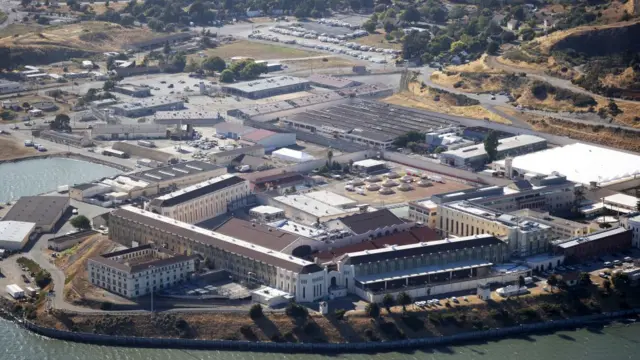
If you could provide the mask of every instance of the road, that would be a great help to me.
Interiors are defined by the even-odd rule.
[[[18,1],[0,0],[0,10],[6,14],[7,14],[7,20],[0,25],[0,29],[4,28],[13,23],[20,21],[25,14],[26,13],[15,11],[17,12],[13,12],[12,9],[16,9],[21,3]]]
[[[583,88],[573,84],[571,81],[555,77],[544,73],[544,71],[524,68],[516,67],[501,63],[497,60],[495,56],[487,56],[487,65],[490,67],[514,73],[526,73],[527,77],[547,82],[556,87],[563,88],[571,91],[588,95],[594,97],[601,97],[603,96],[591,92]],[[624,102],[638,104],[640,102],[631,100],[626,100],[618,98],[613,98],[618,102]]]

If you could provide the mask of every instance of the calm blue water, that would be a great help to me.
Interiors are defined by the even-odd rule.
[[[43,359],[48,360],[135,360],[151,359],[158,360],[320,360],[340,359],[359,360],[425,360],[429,359],[462,360],[486,359],[491,360],[542,360],[569,359],[573,360],[628,359],[640,359],[640,325],[616,325],[598,330],[581,329],[574,331],[564,331],[548,335],[533,336],[487,343],[402,353],[364,354],[333,356],[278,354],[243,352],[197,351],[122,348],[88,345],[48,339],[33,334],[7,321],[0,320],[0,359],[23,360]]]
[[[117,169],[85,161],[55,157],[53,158],[28,160],[12,163],[0,164],[0,203],[17,200],[21,196],[35,195],[56,190],[59,185],[71,185],[98,179],[103,177],[112,176],[122,172]]]

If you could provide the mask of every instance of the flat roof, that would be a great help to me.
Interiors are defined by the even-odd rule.
[[[339,77],[330,75],[322,74],[312,74],[307,78],[312,82],[320,85],[321,86],[327,86],[335,88],[343,88],[352,86],[357,84],[357,82],[350,78],[346,77]]]
[[[345,210],[335,207],[304,195],[286,195],[273,198],[273,199],[278,202],[312,215],[316,217],[335,216],[345,214]]]
[[[254,207],[250,209],[250,212],[254,212],[262,214],[272,214],[270,215],[281,213],[285,211],[281,209],[276,207],[266,205],[262,205],[260,206]]]
[[[265,78],[232,84],[223,85],[223,88],[249,93],[290,86],[301,84],[308,84],[309,80],[291,76],[276,76],[278,77]]]
[[[513,158],[513,168],[526,172],[548,175],[557,172],[566,176],[567,180],[587,185],[592,181],[598,184],[603,185],[630,180],[640,175],[640,155],[580,143],[573,144],[519,156]],[[504,159],[496,162],[504,167]]]
[[[438,205],[436,203],[429,199],[430,200],[426,200],[416,201],[412,203],[422,207],[430,209],[437,208]]]
[[[382,209],[377,211],[369,212],[359,213],[340,218],[339,220],[347,227],[356,234],[362,234],[367,232],[385,227],[406,224],[388,209]]]
[[[636,210],[636,207],[640,199],[630,195],[620,193],[604,197],[603,199],[605,203],[610,203],[616,205],[620,205],[623,207],[628,207]]]
[[[277,251],[283,251],[303,236],[301,235],[279,230],[270,226],[256,223],[235,218],[231,218],[213,230],[217,232],[226,235]]]
[[[307,153],[300,151],[287,148],[282,148],[272,152],[272,156],[275,155],[279,155],[281,156],[293,158],[306,161],[315,159],[313,156]]]
[[[360,282],[364,285],[384,281],[397,280],[428,275],[432,275],[447,272],[463,270],[469,270],[475,268],[488,267],[493,266],[493,263],[480,260],[475,261],[469,261],[449,263],[445,265],[434,265],[382,273],[383,274],[361,275],[355,277],[355,280]]]
[[[294,234],[314,239],[327,234],[326,230],[300,224],[286,219],[282,219],[268,224],[269,226]]]
[[[364,159],[366,160],[357,161],[353,163],[354,166],[361,167],[372,167],[377,166],[384,165],[387,163],[384,161],[372,159]]]
[[[303,194],[308,197],[325,203],[329,205],[341,208],[349,207],[357,204],[357,201],[335,193],[329,191],[323,190],[318,191],[310,192]]]
[[[319,266],[311,262],[253,243],[257,239],[250,238],[244,240],[229,236],[216,231],[212,231],[157,214],[153,213],[128,205],[112,212],[113,216],[123,217],[139,223],[144,224],[198,243],[212,246],[241,256],[245,256],[278,267],[300,273],[314,273],[322,270]]]
[[[165,207],[174,206],[220,190],[241,183],[248,181],[232,174],[225,174],[190,186],[159,197],[151,201],[150,205]]]
[[[208,156],[211,158],[213,158],[221,156],[227,156],[240,155],[255,151],[259,149],[264,149],[264,145],[257,144],[256,145],[237,148],[227,151],[223,151],[215,153],[210,153]]]
[[[149,98],[133,100],[133,101],[117,104],[110,106],[110,107],[115,109],[130,110],[152,108],[158,106],[168,105],[172,104],[176,104],[176,110],[183,107],[184,101],[181,99],[170,97],[154,96]]]
[[[366,250],[345,255],[347,263],[355,265],[359,264],[368,263],[390,259],[406,257],[445,251],[452,251],[459,250],[471,247],[495,245],[505,244],[504,242],[489,234],[481,234],[472,236],[424,242],[401,246],[394,246],[371,250]]]
[[[222,132],[231,133],[235,133],[241,135],[247,134],[256,131],[257,129],[252,127],[246,126],[241,124],[228,122],[223,122],[215,125],[214,127],[217,133]]]
[[[211,171],[223,168],[223,167],[197,160],[195,160],[182,163],[143,171],[127,175],[128,177],[148,182],[156,182],[165,180],[176,179],[193,175],[199,173]]]
[[[331,106],[321,110],[315,110],[311,109],[291,116],[284,120],[325,130],[327,132],[340,133],[380,141],[390,141],[410,131],[424,132],[459,124],[459,122],[455,117],[438,113],[419,110],[373,101],[356,100],[348,103]],[[342,91],[347,93],[350,88]]]
[[[525,134],[498,140],[499,144],[497,150],[499,152],[514,149],[539,143],[546,143],[546,139],[539,137]],[[474,145],[463,147],[457,149],[444,152],[443,155],[447,155],[456,156],[462,158],[472,158],[480,156],[484,156],[487,154],[482,143]]]
[[[36,224],[32,222],[12,221],[0,221],[0,241],[4,241],[15,242],[21,243],[35,228]]]
[[[29,222],[34,223],[38,226],[53,226],[59,219],[58,215],[62,213],[69,203],[69,198],[60,196],[24,196],[18,200],[4,217],[3,220],[9,220]]]
[[[257,142],[272,136],[276,134],[275,132],[268,130],[262,129],[258,129],[255,131],[253,131],[249,133],[242,136],[242,140],[245,140],[253,142]]]
[[[571,240],[564,242],[560,243],[556,243],[557,246],[565,249],[580,245],[588,242],[600,240],[607,238],[607,237],[625,233],[625,232],[629,232],[632,230],[628,230],[623,227],[615,227],[617,228],[608,229],[583,236],[575,238]]]
[[[95,124],[91,130],[92,135],[103,134],[123,133],[136,134],[152,132],[159,133],[165,133],[167,129],[166,125],[152,123],[150,124],[139,124],[134,124]]]

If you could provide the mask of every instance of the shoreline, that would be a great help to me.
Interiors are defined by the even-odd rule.
[[[121,336],[67,331],[41,326],[26,320],[19,319],[3,308],[0,312],[2,317],[19,325],[30,332],[53,339],[96,345],[137,348],[148,348],[237,351],[248,351],[278,353],[306,353],[327,354],[372,353],[399,351],[406,349],[416,350],[422,348],[429,348],[499,340],[518,336],[551,332],[567,329],[588,327],[594,325],[603,325],[614,320],[640,315],[640,308],[618,311],[577,317],[561,320],[519,325],[495,329],[474,331],[445,336],[376,342],[330,343],[305,343],[245,341],[239,340],[206,340],[175,338],[141,337]]]
[[[126,172],[134,169],[123,165],[92,157],[72,152],[59,152],[57,153],[53,153],[30,155],[22,157],[0,160],[0,165],[6,163],[15,163],[32,160],[54,158],[65,158],[84,161],[93,163],[117,169]]]

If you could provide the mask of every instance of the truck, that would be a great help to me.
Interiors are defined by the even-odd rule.
[[[25,140],[24,142],[24,146],[27,147],[33,147],[34,143],[33,145],[33,141],[29,140]]]
[[[21,288],[16,284],[11,284],[6,286],[6,291],[15,299],[19,299],[24,297],[25,295],[24,290]]]
[[[154,142],[153,141],[145,140],[140,140],[136,143],[140,146],[152,148],[156,146]]]
[[[251,166],[249,165],[242,165],[238,167],[238,171],[241,172],[247,172],[251,170]]]

